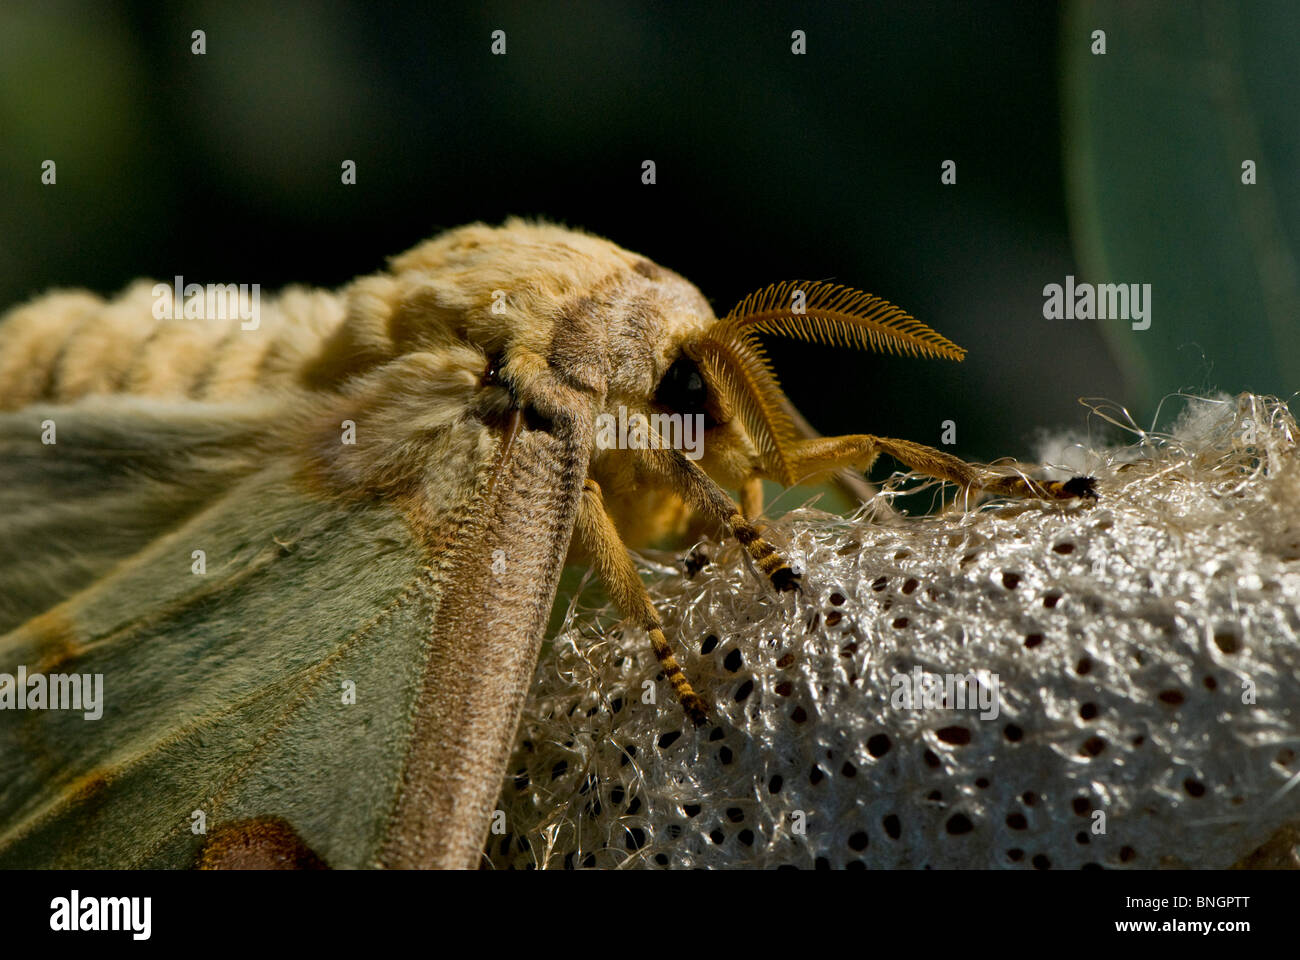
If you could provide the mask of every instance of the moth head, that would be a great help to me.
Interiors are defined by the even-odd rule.
[[[726,484],[738,483],[746,466],[788,487],[800,481],[791,467],[790,447],[799,437],[790,402],[782,391],[760,336],[790,337],[837,347],[854,347],[918,356],[963,360],[965,351],[892,303],[862,291],[820,281],[785,281],[748,295],[726,315],[683,339],[655,388],[655,404],[675,412],[703,414],[706,431],[704,468]]]
[[[565,411],[581,408],[616,419],[622,414],[677,414],[690,418],[699,465],[723,486],[735,487],[757,473],[788,486],[798,482],[788,453],[798,434],[792,412],[759,337],[791,337],[828,344],[961,360],[964,351],[898,307],[871,294],[819,281],[786,281],[749,295],[720,320],[697,288],[683,277],[602,238],[552,224],[510,219],[501,228],[475,224],[449,231],[392,259],[389,270],[360,279],[347,289],[345,320],[303,368],[302,383],[314,389],[370,391],[422,411],[417,417],[395,412],[393,418],[414,425],[451,418],[459,408],[484,421],[503,422],[519,409],[527,427],[545,427]],[[602,447],[598,438],[592,453],[593,470],[622,469],[638,457],[634,449]]]

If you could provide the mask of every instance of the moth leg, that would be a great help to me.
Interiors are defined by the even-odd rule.
[[[757,520],[761,516],[763,509],[763,487],[761,477],[755,476],[747,480],[740,488],[742,511],[746,519],[752,522]]]
[[[911,469],[935,478],[953,482],[965,489],[983,489],[996,495],[1047,499],[1096,498],[1094,478],[1074,477],[1067,481],[1034,481],[1018,475],[1003,475],[971,464],[940,450],[908,441],[865,435],[848,435],[796,441],[788,450],[787,457],[792,473],[801,479],[849,466],[868,471],[880,453],[886,453]]]
[[[799,590],[799,575],[794,573],[784,559],[762,536],[758,528],[748,519],[730,496],[700,468],[678,450],[648,450],[646,462],[670,488],[679,492],[694,509],[721,522],[744,547],[761,572],[769,578],[774,588],[779,591]]]
[[[693,689],[664,636],[662,622],[630,556],[604,506],[601,488],[594,480],[586,479],[576,522],[576,531],[588,553],[605,588],[621,612],[647,631],[653,649],[678,700],[689,717],[697,726],[707,722],[707,708],[705,702]]]

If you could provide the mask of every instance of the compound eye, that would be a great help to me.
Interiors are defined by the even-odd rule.
[[[677,358],[665,374],[656,390],[655,398],[658,403],[677,413],[690,414],[706,414],[709,397],[709,392],[703,376],[695,362],[683,354]]]
[[[480,378],[480,387],[496,386],[501,384],[501,367],[504,359],[498,354],[489,358],[485,369]]]

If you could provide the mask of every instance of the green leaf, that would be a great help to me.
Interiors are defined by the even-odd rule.
[[[1300,135],[1295,92],[1300,86],[1300,63],[1294,40],[1300,33],[1300,4],[1271,2],[1239,6],[1215,3],[1162,2],[1135,4],[1104,0],[1070,5],[1062,29],[1064,148],[1070,215],[1083,282],[1152,284],[1151,326],[1139,331],[1123,320],[1098,321],[1120,364],[1142,416],[1149,416],[1162,396],[1181,389],[1261,392],[1285,397],[1300,388],[1300,178]],[[1105,30],[1106,54],[1092,53],[1094,30]],[[1243,161],[1255,162],[1257,183],[1243,184]]]

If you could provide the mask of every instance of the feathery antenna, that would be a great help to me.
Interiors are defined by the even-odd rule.
[[[786,336],[833,346],[846,346],[910,355],[963,360],[965,351],[899,307],[872,294],[823,281],[784,281],[750,294],[698,340],[686,346],[686,352],[700,364],[726,407],[725,414],[738,416],[754,442],[766,473],[788,484],[795,483],[786,451],[798,436],[776,376],[757,336],[763,334]]]
[[[899,307],[877,296],[840,285],[817,281],[785,281],[748,295],[711,332],[711,336],[725,336],[727,332],[776,334],[836,346],[849,346],[917,356],[933,356],[961,361],[965,351]],[[794,298],[795,291],[803,291],[802,311],[796,312]]]

